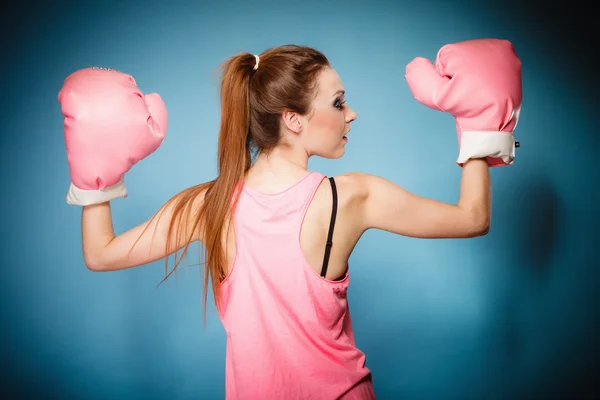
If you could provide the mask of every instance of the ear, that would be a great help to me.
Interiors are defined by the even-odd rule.
[[[282,118],[285,128],[294,133],[299,134],[302,130],[302,118],[298,113],[285,110],[282,115]]]

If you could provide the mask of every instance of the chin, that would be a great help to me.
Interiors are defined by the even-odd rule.
[[[345,154],[345,149],[344,147],[340,147],[342,148],[326,153],[328,154],[321,156],[328,159],[338,159],[342,158]]]
[[[344,142],[335,146],[337,147],[322,148],[312,154],[326,159],[337,159],[342,158],[345,154],[345,147],[346,143]]]

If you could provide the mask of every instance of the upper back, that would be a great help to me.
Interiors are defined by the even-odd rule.
[[[331,183],[324,175],[316,172],[309,172],[286,185],[278,187],[267,181],[262,182],[250,180],[244,182],[242,194],[227,236],[227,275],[230,273],[236,259],[238,234],[244,229],[240,224],[251,225],[246,227],[255,235],[273,230],[273,235],[290,237],[293,245],[297,244],[299,250],[314,273],[320,274],[323,264],[327,240],[332,220],[334,196]],[[325,280],[336,280],[346,273],[348,258],[363,232],[359,221],[360,213],[361,189],[352,175],[342,175],[334,177],[337,206],[333,228],[332,243]],[[259,248],[253,250],[263,252],[266,259],[278,249],[272,249],[269,253],[269,243],[254,244]]]

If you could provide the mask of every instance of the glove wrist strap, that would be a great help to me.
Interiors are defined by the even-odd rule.
[[[117,183],[101,190],[86,190],[78,188],[71,182],[66,198],[68,204],[81,206],[104,203],[115,199],[127,197],[127,190],[124,183],[124,179],[122,177]]]
[[[500,159],[507,165],[513,164],[515,156],[515,140],[513,132],[493,131],[462,131],[460,141],[460,150],[457,163],[460,167],[468,160],[474,158],[481,158],[490,157]]]

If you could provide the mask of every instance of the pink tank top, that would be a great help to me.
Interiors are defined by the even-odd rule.
[[[370,372],[365,365],[365,354],[356,348],[346,295],[350,277],[348,273],[339,281],[328,280],[313,271],[304,257],[300,244],[300,232],[304,216],[317,189],[325,176],[313,171],[293,186],[278,194],[265,194],[244,185],[234,218],[237,248],[235,262],[229,275],[222,283],[222,308],[219,313],[227,335],[226,364],[226,400],[301,400],[324,399],[368,400],[375,399]]]

